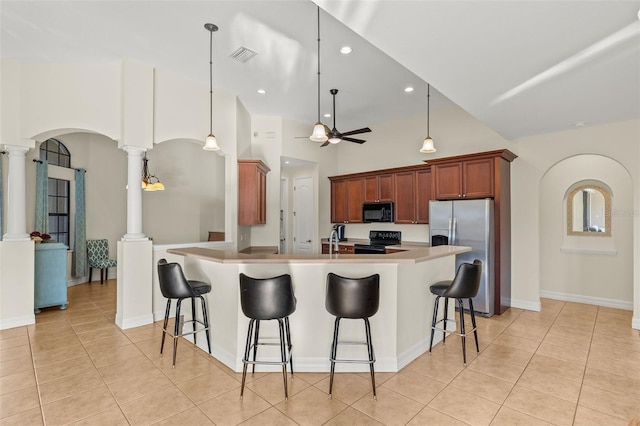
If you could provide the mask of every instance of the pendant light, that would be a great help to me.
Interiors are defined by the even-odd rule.
[[[204,26],[206,30],[210,32],[210,59],[209,63],[210,73],[210,90],[209,94],[210,100],[210,131],[203,148],[204,150],[215,151],[221,150],[217,143],[216,137],[213,135],[212,128],[213,111],[212,110],[212,77],[213,73],[212,68],[212,46],[213,32],[217,31],[218,27],[215,25],[207,22]]]
[[[324,142],[328,140],[327,131],[327,127],[321,123],[320,116],[320,8],[318,5],[317,10],[317,54],[318,58],[317,85],[318,86],[317,91],[318,100],[317,111],[317,121],[314,126],[312,134],[309,139],[314,142]]]
[[[432,139],[429,135],[430,107],[430,86],[428,83],[427,104],[427,137],[424,139],[422,148],[420,150],[421,153],[432,153],[436,152],[436,147],[435,149],[434,143]]]

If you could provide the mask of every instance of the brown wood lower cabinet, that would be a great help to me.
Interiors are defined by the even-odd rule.
[[[339,249],[338,254],[354,254],[354,246],[350,244],[351,245],[340,244],[339,242]],[[329,243],[322,243],[322,254],[329,254]],[[337,253],[334,250],[333,253]]]

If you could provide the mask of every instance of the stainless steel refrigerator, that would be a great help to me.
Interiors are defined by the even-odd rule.
[[[480,286],[477,296],[473,300],[474,309],[475,313],[488,317],[492,316],[495,312],[495,305],[494,298],[495,290],[493,253],[494,253],[493,229],[494,207],[492,199],[479,199],[475,200],[430,201],[429,209],[430,241],[432,246],[450,244],[448,245],[468,246],[473,250],[456,256],[456,270],[461,263],[471,263],[476,259],[482,260],[482,274]],[[465,300],[465,309],[468,309],[468,304]]]

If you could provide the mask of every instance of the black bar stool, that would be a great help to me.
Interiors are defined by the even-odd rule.
[[[286,274],[275,277],[262,279],[250,277],[242,273],[238,276],[240,280],[240,294],[241,304],[244,315],[250,319],[243,361],[243,372],[240,398],[243,397],[248,364],[252,364],[252,372],[255,372],[255,364],[281,365],[283,373],[285,400],[288,400],[287,363],[290,364],[292,377],[293,373],[292,347],[290,334],[289,317],[296,309],[296,299],[294,294],[290,275]],[[261,320],[277,320],[279,328],[279,341],[281,361],[256,361],[258,345],[277,345],[279,343],[259,342],[259,329]],[[253,355],[250,360],[250,353],[253,348]]]
[[[329,396],[332,396],[333,381],[336,363],[369,363],[371,378],[374,399],[376,399],[376,391],[374,370],[375,356],[371,336],[369,318],[377,313],[379,306],[379,274],[361,278],[349,278],[329,273],[327,279],[325,305],[328,312],[335,316],[334,331],[330,357],[331,366]],[[351,319],[364,319],[366,342],[339,342],[339,325],[342,318]],[[336,359],[338,343],[367,345],[368,360]]]
[[[461,263],[453,280],[441,281],[430,286],[430,292],[436,296],[434,303],[429,352],[431,353],[433,343],[434,331],[439,331],[443,332],[443,345],[447,334],[455,334],[461,336],[462,340],[463,363],[466,367],[466,335],[473,332],[474,334],[477,353],[479,353],[479,349],[476,324],[472,298],[476,296],[479,290],[482,268],[482,262],[477,259],[472,263]],[[448,310],[448,302],[449,298],[453,298],[457,300],[460,320],[460,333],[451,332],[446,330]],[[463,299],[468,299],[470,315],[473,327],[471,331],[466,332],[465,328]],[[444,318],[440,320],[437,319],[437,315],[440,297],[445,297]],[[437,327],[438,322],[443,322],[443,327]]]
[[[162,355],[166,334],[171,335],[173,339],[173,367],[175,367],[178,338],[184,336],[193,334],[194,344],[196,344],[196,332],[206,331],[206,335],[209,355],[211,354],[210,331],[206,302],[203,296],[211,291],[211,285],[205,282],[186,279],[179,263],[167,263],[166,259],[160,259],[158,262],[158,277],[161,291],[163,296],[167,298],[167,302],[163,326],[163,331],[160,352]],[[181,304],[183,299],[191,299],[192,315],[192,320],[186,321],[193,324],[193,331],[185,334],[180,328],[180,318]],[[175,323],[173,335],[172,336],[167,329],[171,304],[173,299],[177,299],[175,317]],[[197,319],[195,302],[196,298],[200,299],[202,310],[202,320]],[[201,324],[204,328],[198,329],[197,324]]]

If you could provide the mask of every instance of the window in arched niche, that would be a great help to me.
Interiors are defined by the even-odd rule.
[[[569,191],[566,199],[567,213],[567,235],[580,236],[611,236],[611,192],[605,185],[595,181],[577,183],[573,189]]]
[[[56,139],[51,138],[41,144],[40,149],[40,160],[46,160],[51,165],[70,168],[70,152],[63,143]]]
[[[70,181],[68,180],[49,177],[48,180],[48,222],[49,233],[54,240],[70,247]],[[56,139],[49,139],[41,144],[39,159],[47,161],[49,165],[53,165],[63,167],[70,168],[70,152],[64,144]]]

